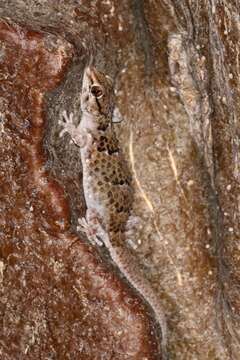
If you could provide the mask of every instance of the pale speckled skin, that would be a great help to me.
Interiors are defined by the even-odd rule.
[[[130,283],[145,299],[151,306],[153,310],[161,328],[161,359],[167,359],[167,326],[164,312],[157,295],[145,277],[130,250],[126,247],[124,234],[127,221],[129,217],[133,199],[133,191],[131,185],[131,176],[118,143],[112,124],[113,98],[114,93],[112,83],[108,77],[94,68],[87,67],[84,72],[81,99],[82,118],[80,124],[76,127],[72,121],[72,114],[69,118],[64,111],[63,117],[66,121],[59,121],[63,128],[60,137],[67,131],[73,140],[80,148],[83,171],[83,187],[87,208],[86,219],[80,219],[80,229],[85,231],[90,241],[99,245],[103,244],[107,247],[114,262]]]

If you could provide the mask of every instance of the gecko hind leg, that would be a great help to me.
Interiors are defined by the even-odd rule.
[[[106,241],[105,241],[108,236],[106,232],[100,222],[99,217],[96,211],[92,209],[88,209],[87,211],[86,218],[84,218],[78,219],[79,226],[78,224],[77,230],[83,231],[86,235],[90,242],[94,245],[102,246]]]
[[[140,230],[143,226],[141,222],[141,221],[140,217],[131,215],[130,216],[125,226],[125,230],[124,234],[126,241],[129,245],[131,248],[136,249],[138,246],[136,240],[136,231]]]
[[[102,241],[99,240],[95,230],[87,221],[86,218],[79,218],[78,221],[77,231],[81,231],[85,233],[88,239],[91,243],[93,245],[103,246],[102,245]]]

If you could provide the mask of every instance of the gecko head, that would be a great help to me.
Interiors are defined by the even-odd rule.
[[[87,67],[84,71],[82,87],[81,102],[81,111],[87,113],[96,117],[105,117],[110,119],[112,114],[114,97],[113,84],[111,78],[99,71],[95,68],[91,66],[92,67]]]

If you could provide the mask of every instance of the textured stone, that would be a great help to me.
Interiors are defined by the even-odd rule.
[[[97,0],[42,1],[1,0],[0,15],[12,19],[23,26],[15,39],[26,29],[44,30],[44,35],[34,35],[45,39],[43,49],[52,56],[42,67],[32,66],[33,77],[26,66],[20,68],[22,50],[18,49],[5,30],[1,45],[1,110],[1,166],[8,175],[1,175],[1,228],[5,240],[1,246],[0,279],[4,285],[1,301],[8,336],[4,338],[4,356],[8,350],[11,359],[15,359],[21,345],[32,359],[51,352],[53,358],[66,358],[64,351],[70,351],[73,359],[80,347],[90,353],[85,358],[99,358],[99,353],[106,358],[150,358],[155,356],[150,344],[157,339],[149,334],[152,325],[146,313],[147,309],[116,274],[104,253],[98,254],[74,235],[78,216],[84,216],[84,202],[81,186],[81,167],[77,149],[63,139],[58,139],[57,119],[63,109],[79,114],[79,96],[82,72],[92,53],[96,66],[115,79],[117,107],[116,117],[124,120],[116,127],[126,156],[135,160],[136,194],[133,211],[141,220],[129,241],[140,263],[147,268],[146,274],[159,295],[167,314],[169,329],[169,354],[170,359],[227,360],[239,357],[239,177],[239,43],[239,6],[236,0],[189,1]],[[130,329],[125,338],[131,342],[121,341],[105,318],[103,308],[112,303],[109,296],[122,302],[126,296],[131,315],[123,317],[124,321],[111,321],[119,327],[128,319],[124,328]],[[31,102],[36,112],[42,95],[45,91],[44,117],[27,115]],[[56,79],[61,75],[49,75],[57,64],[59,73],[66,72],[62,82]],[[14,61],[4,62],[6,43],[12,56]],[[109,305],[111,319],[116,319],[120,305],[113,308]],[[131,357],[124,346],[139,351]],[[22,308],[30,308],[27,322]],[[67,70],[63,63],[72,57],[72,61]],[[86,331],[97,324],[96,334]],[[137,337],[134,322],[141,324]],[[83,333],[79,336],[83,321],[87,324]],[[38,205],[30,212],[31,204],[35,200]],[[20,95],[22,86],[29,96]],[[42,294],[33,296],[29,288]],[[46,131],[37,126],[42,120]],[[39,152],[43,145],[44,151],[39,161]],[[99,296],[93,299],[93,288]],[[36,121],[35,127],[25,125]],[[59,45],[48,48],[52,42]],[[21,47],[29,46],[26,40]],[[14,80],[14,91],[10,83]],[[15,103],[15,92],[19,99]],[[139,331],[146,325],[145,332]],[[45,70],[45,77],[39,76]],[[94,317],[89,315],[95,309]]]

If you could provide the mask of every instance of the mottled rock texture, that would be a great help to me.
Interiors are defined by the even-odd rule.
[[[2,0],[0,4],[0,159],[0,359],[161,359],[161,352],[158,348],[158,335],[151,310],[122,277],[105,252],[94,248],[76,232],[77,218],[84,215],[85,208],[81,182],[81,166],[78,150],[64,138],[59,139],[58,119],[63,110],[72,111],[78,119],[82,71],[92,54],[96,66],[111,76],[115,81],[117,109],[115,116],[123,120],[116,128],[135,180],[136,193],[133,208],[140,220],[128,242],[159,296],[167,315],[169,330],[169,359],[227,360],[240,358],[240,302],[239,289],[240,235],[239,148],[240,8],[238,1],[136,0],[111,1],[49,0]]]

